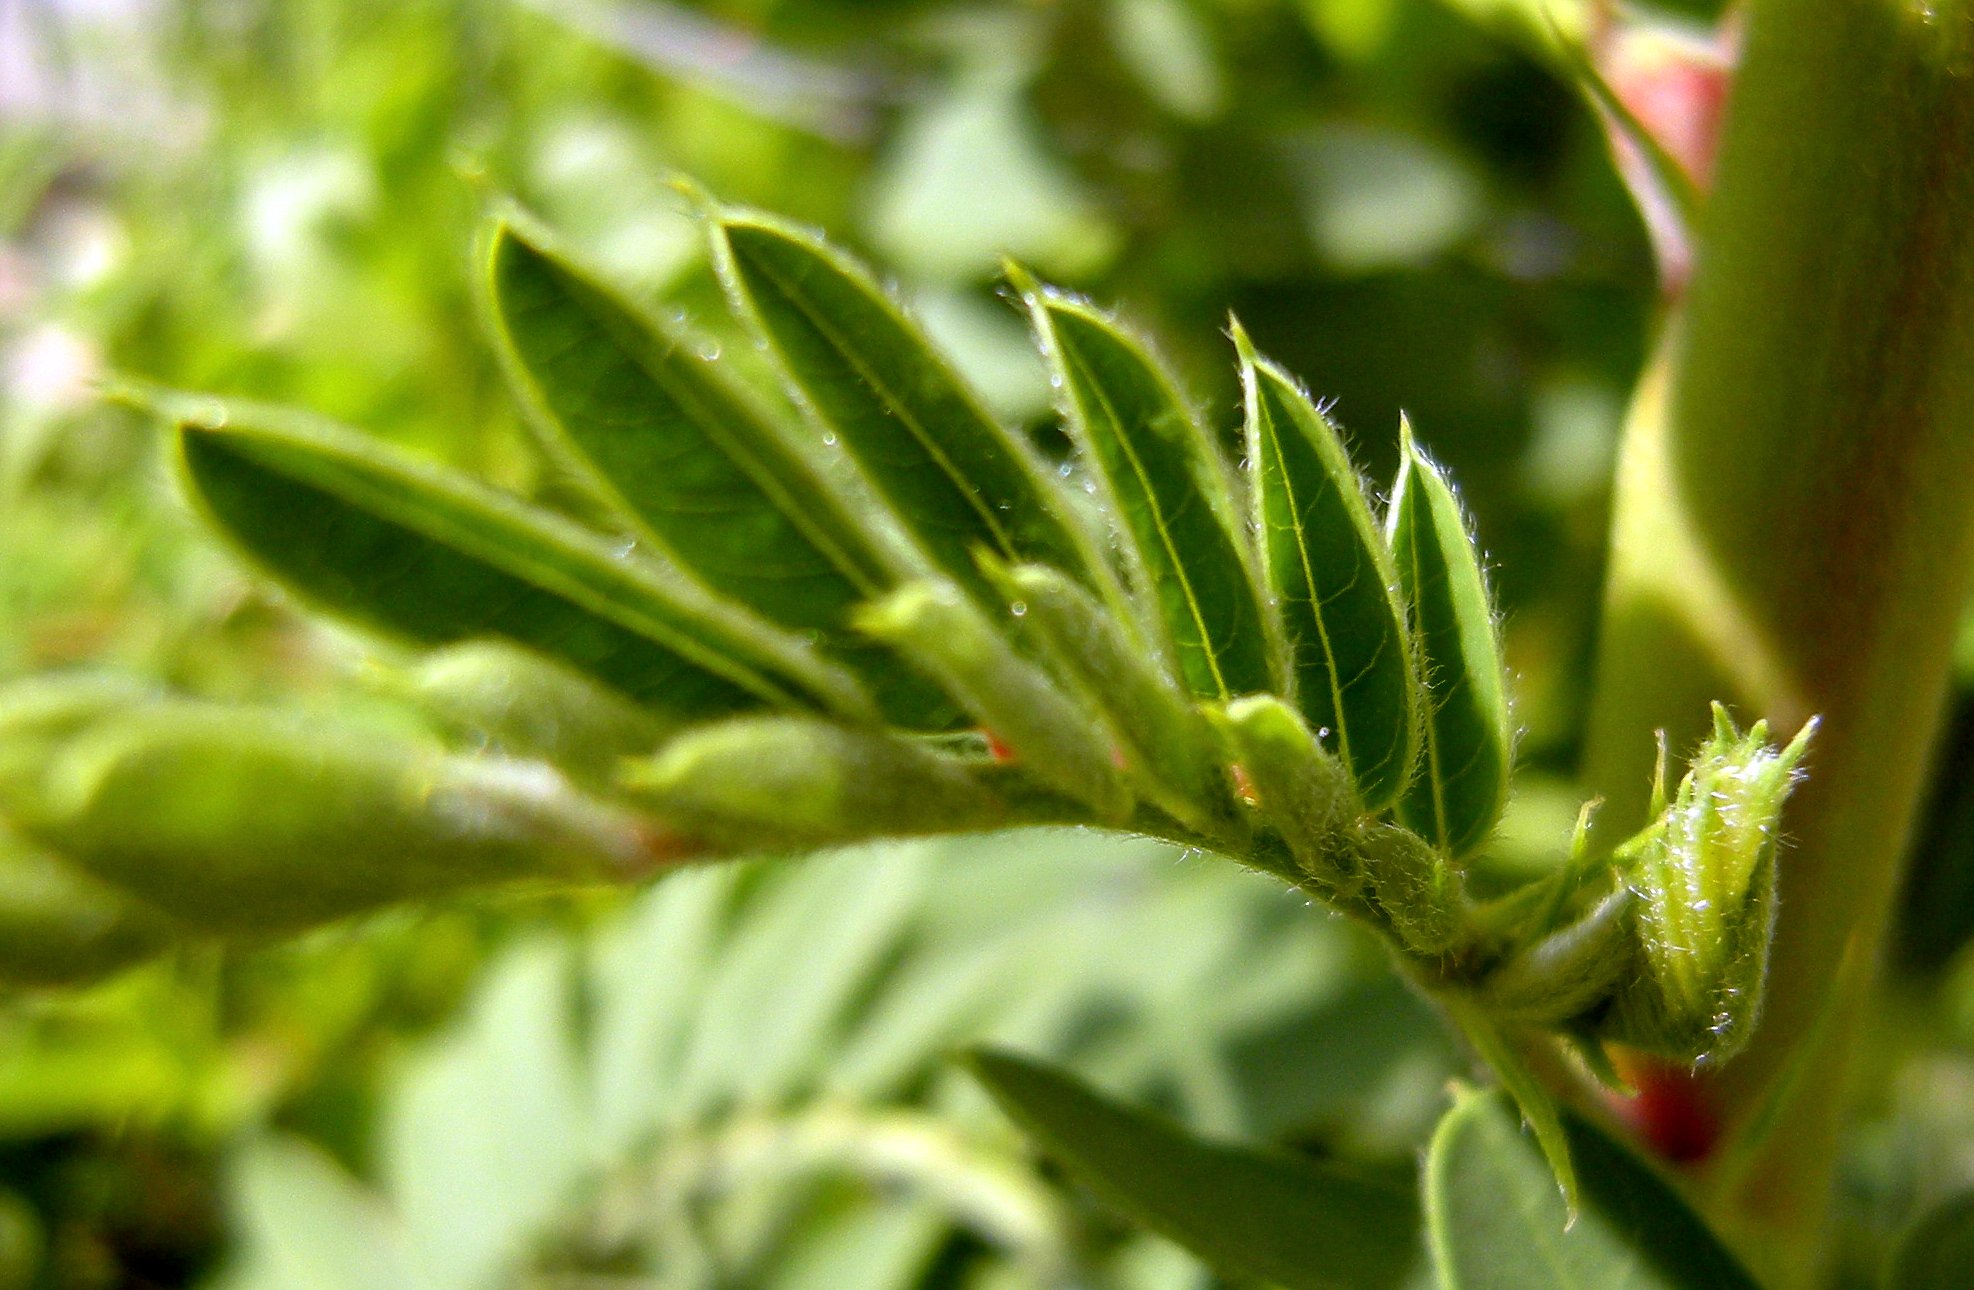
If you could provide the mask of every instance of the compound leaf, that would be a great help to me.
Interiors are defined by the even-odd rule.
[[[493,327],[512,381],[547,438],[636,531],[706,583],[783,626],[816,632],[885,698],[887,715],[905,725],[948,725],[952,708],[910,671],[848,628],[850,608],[891,586],[895,578],[876,531],[859,520],[813,459],[745,393],[735,388],[696,350],[555,249],[545,236],[524,223],[501,221],[488,239],[487,268]]]

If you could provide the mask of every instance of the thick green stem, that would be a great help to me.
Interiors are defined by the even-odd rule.
[[[1712,697],[1788,730],[1815,711],[1825,715],[1806,786],[1788,810],[1779,922],[1765,1018],[1750,1049],[1708,1082],[1727,1135],[1701,1185],[1717,1222],[1782,1287],[1811,1279],[1844,1101],[1847,1047],[1872,988],[1911,818],[1939,721],[1955,620],[1974,580],[1974,5],[1962,0],[1755,0],[1688,303],[1669,334],[1665,363],[1642,386],[1621,464],[1602,654],[1586,772],[1619,827],[1642,823],[1656,727],[1687,747],[1703,732]]]

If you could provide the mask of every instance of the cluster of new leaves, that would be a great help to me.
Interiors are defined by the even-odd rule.
[[[484,247],[486,311],[505,366],[549,453],[586,486],[590,523],[568,518],[342,430],[278,412],[193,401],[173,407],[185,491],[249,560],[323,612],[439,653],[414,678],[424,718],[362,723],[231,709],[86,681],[31,687],[0,702],[0,808],[15,829],[87,879],[98,947],[114,960],[169,936],[168,923],[241,934],[298,927],[390,900],[514,879],[633,878],[696,857],[1041,824],[1099,826],[1195,845],[1273,873],[1381,932],[1412,977],[1441,996],[1521,1101],[1568,1181],[1562,1126],[1502,1025],[1616,1037],[1692,1061],[1730,1056],[1753,1024],[1767,948],[1775,822],[1800,753],[1722,724],[1660,820],[1617,849],[1578,845],[1551,879],[1487,903],[1468,893],[1467,869],[1507,798],[1513,737],[1492,609],[1470,528],[1446,479],[1402,430],[1402,462],[1381,524],[1333,426],[1296,383],[1233,330],[1245,391],[1245,456],[1238,475],[1148,346],[1102,312],[1009,270],[1051,369],[1075,456],[1058,466],[999,422],[870,274],[815,237],[762,216],[709,209],[706,222],[734,312],[783,379],[785,403],[764,396],[716,355],[614,292],[521,215],[494,221]],[[443,726],[498,747],[499,755],[456,753]]]
[[[595,532],[331,429],[236,410],[180,427],[188,489],[258,564],[321,608],[429,646],[497,636],[542,654],[683,729],[654,756],[600,769],[610,794],[649,813],[654,859],[1033,823],[1095,824],[1190,842],[1261,865],[1363,914],[1422,960],[1476,953],[1459,865],[1489,833],[1506,795],[1511,733],[1488,599],[1460,511],[1443,478],[1410,444],[1383,532],[1332,428],[1294,383],[1237,337],[1249,400],[1246,489],[1148,348],[1100,312],[1015,276],[1055,374],[1078,459],[1057,469],[996,420],[869,275],[817,240],[758,216],[711,219],[718,261],[737,310],[780,368],[810,432],[800,435],[723,366],[582,270],[526,221],[502,220],[487,239],[488,299],[500,350],[546,444],[591,487],[619,536]]]

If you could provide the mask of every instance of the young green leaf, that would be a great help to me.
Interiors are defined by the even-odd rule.
[[[1453,856],[1469,853],[1489,836],[1505,803],[1512,758],[1512,733],[1507,692],[1492,608],[1477,552],[1458,500],[1439,469],[1420,452],[1407,425],[1402,427],[1402,460],[1387,520],[1389,539],[1417,641],[1423,677],[1425,720],[1422,760],[1416,777],[1398,803],[1399,819]]]
[[[654,759],[628,767],[621,776],[622,786],[676,827],[731,850],[806,849],[866,839],[983,830],[1018,822],[974,768],[897,735],[853,730],[810,718],[770,716],[732,719],[683,734]]]
[[[1354,900],[1364,884],[1348,834],[1363,809],[1352,788],[1348,774],[1333,755],[1321,747],[1312,731],[1294,710],[1270,695],[1241,698],[1215,714],[1237,759],[1259,798],[1259,810],[1286,842],[1298,865],[1330,898]]]
[[[908,585],[859,612],[858,626],[897,650],[947,690],[989,733],[1010,751],[1017,766],[1043,784],[1094,809],[1102,822],[1121,823],[1129,817],[1134,798],[1103,728],[1089,708],[1059,686],[1047,673],[1019,654],[983,613],[952,584],[927,582]]]
[[[1450,1015],[1516,1105],[1540,1147],[1564,1204],[1567,1224],[1577,1217],[1580,1200],[1580,1185],[1560,1107],[1554,1095],[1530,1069],[1513,1040],[1487,1010],[1466,999],[1451,996],[1443,1001]]]
[[[733,387],[692,347],[560,253],[543,234],[526,225],[502,221],[487,238],[488,295],[496,340],[518,393],[549,441],[643,538],[704,582],[785,627],[813,631],[870,682],[893,721],[943,729],[956,713],[923,680],[848,627],[850,608],[896,583],[894,566],[875,527],[862,522],[815,461],[744,392]]]
[[[1245,834],[1209,724],[1166,670],[1158,665],[1113,613],[1087,590],[1057,570],[1035,565],[1009,567],[988,559],[983,565],[1011,606],[1019,606],[1020,628],[1033,639],[1058,675],[1072,680],[1084,698],[1099,710],[1121,743],[1128,772],[1160,809],[1204,837],[1237,845]]]
[[[1194,693],[1223,700],[1278,688],[1263,599],[1245,558],[1224,464],[1164,369],[1140,342],[1089,306],[1043,290],[1016,267],[1009,274],[1021,291],[1064,397],[1068,423],[1080,451],[1103,484],[1124,529],[1118,536],[1131,556],[1140,589],[1157,607],[1160,625],[1175,647],[1181,671]]]
[[[1578,1118],[1564,1117],[1569,1149],[1582,1170],[1581,1204],[1573,1224],[1541,1153],[1522,1134],[1512,1104],[1501,1094],[1467,1094],[1446,1114],[1435,1134],[1426,1162],[1425,1190],[1428,1235],[1441,1290],[1600,1290],[1621,1285],[1633,1290],[1756,1290],[1756,1283],[1693,1212],[1677,1192],[1628,1151]]]
[[[38,777],[12,779],[4,786],[4,806],[19,831],[94,876],[195,928],[228,933],[262,933],[311,926],[358,910],[468,887],[528,879],[624,879],[648,873],[675,857],[645,820],[581,794],[544,765],[448,755],[435,743],[352,723],[339,725],[301,714],[164,700],[101,717],[54,746]]]
[[[1661,817],[1616,853],[1639,900],[1636,924],[1641,970],[1628,979],[1604,1024],[1606,1034],[1681,1061],[1718,1063],[1732,1057],[1746,1044],[1759,1020],[1776,908],[1776,857],[1782,811],[1818,722],[1810,719],[1784,749],[1772,748],[1764,720],[1742,733],[1721,705],[1714,704],[1714,733],[1696,752],[1690,768]]]
[[[713,223],[716,260],[735,302],[777,354],[800,401],[828,436],[838,439],[897,512],[940,570],[967,587],[991,596],[974,561],[974,550],[985,549],[1011,561],[1032,560],[1062,568],[1090,586],[1108,577],[1066,498],[1030,449],[984,410],[975,394],[866,270],[818,239],[762,216],[731,214]]]
[[[395,678],[404,696],[453,738],[471,741],[510,756],[545,760],[565,772],[593,782],[609,781],[622,758],[652,753],[679,727],[577,671],[534,652],[495,640],[476,640],[438,650]]]
[[[1337,430],[1284,370],[1257,355],[1237,323],[1233,334],[1243,368],[1251,490],[1266,575],[1280,607],[1298,706],[1350,771],[1369,810],[1384,809],[1404,789],[1413,772],[1420,725],[1416,668],[1392,561]]]
[[[1266,1147],[1233,1146],[1203,1140],[1163,1117],[1117,1103],[1061,1070],[1011,1054],[976,1049],[968,1065],[1000,1106],[1048,1155],[1132,1219],[1180,1244],[1219,1271],[1296,1290],[1392,1290],[1415,1283],[1418,1213],[1412,1189]]]
[[[573,665],[640,702],[690,719],[768,706],[808,706],[859,717],[870,710],[853,678],[799,641],[651,565],[617,557],[608,544],[552,516],[347,431],[286,420],[221,418],[219,424],[181,423],[178,436],[185,485],[216,525],[267,571],[321,607],[414,642],[437,645],[485,635],[505,637]]]

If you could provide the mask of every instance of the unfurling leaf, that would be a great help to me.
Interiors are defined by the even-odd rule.
[[[439,649],[423,659],[405,676],[405,696],[450,734],[512,757],[540,759],[587,780],[608,781],[622,758],[649,754],[679,728],[655,711],[633,703],[574,669],[524,648],[489,639]]]
[[[1223,700],[1276,689],[1270,623],[1247,559],[1224,463],[1160,363],[1135,338],[1085,304],[1047,292],[1015,268],[1010,273],[1025,298],[1046,355],[1062,388],[1068,427],[1118,521],[1117,541],[1125,550],[1138,591],[1156,610],[1155,625],[1173,645],[1182,675],[1194,694]]]
[[[1512,760],[1512,737],[1507,690],[1492,607],[1478,555],[1461,506],[1442,474],[1418,449],[1407,426],[1403,429],[1402,459],[1387,521],[1388,535],[1416,640],[1425,694],[1424,744],[1417,774],[1397,805],[1400,820],[1454,857],[1465,855],[1486,840],[1505,805]]]
[[[1266,695],[1242,698],[1222,709],[1218,717],[1232,750],[1258,797],[1258,809],[1287,844],[1300,870],[1329,898],[1347,902],[1358,897],[1365,883],[1351,844],[1352,832],[1363,812],[1347,771],[1319,742],[1298,714],[1281,701]]]
[[[683,736],[653,760],[625,768],[623,787],[675,826],[716,846],[742,851],[778,847],[809,849],[849,841],[993,828],[1023,822],[985,781],[982,769],[899,736],[850,729],[800,717],[752,717],[719,723]]]
[[[1297,706],[1348,768],[1368,809],[1383,809],[1395,799],[1412,777],[1420,730],[1418,677],[1392,560],[1338,432],[1285,371],[1257,355],[1237,323],[1234,334],[1242,365],[1252,499],[1267,579],[1280,608]]]
[[[1107,575],[1061,490],[1030,449],[988,414],[974,393],[868,272],[826,243],[765,216],[728,214],[713,222],[716,261],[736,305],[776,353],[798,401],[825,435],[840,442],[941,572],[989,600],[992,596],[974,560],[982,548],[1010,561],[1033,560],[1057,567],[1096,587]]]
[[[526,225],[502,221],[488,238],[487,268],[494,329],[514,386],[549,442],[647,543],[713,587],[782,626],[818,632],[831,652],[859,670],[896,723],[924,728],[945,728],[955,715],[950,705],[886,652],[850,630],[851,607],[896,584],[898,561],[876,525],[864,523],[812,455],[748,394],[732,386],[695,348],[560,254],[542,234]]]
[[[1173,678],[1094,595],[1058,571],[1035,565],[1008,567],[990,560],[984,566],[1011,606],[1019,606],[1017,629],[1034,639],[1059,676],[1073,678],[1082,696],[1100,713],[1118,738],[1128,772],[1157,807],[1205,838],[1238,846],[1246,835],[1211,728]]]
[[[1385,922],[1403,946],[1415,954],[1429,959],[1444,955],[1472,936],[1469,904],[1461,872],[1445,854],[1408,829],[1377,822],[1361,825],[1353,839],[1358,869],[1365,875],[1371,895]]]
[[[1204,1140],[1162,1117],[1117,1103],[1061,1070],[1012,1054],[978,1050],[970,1056],[970,1068],[1002,1108],[1046,1153],[1124,1214],[1183,1246],[1219,1272],[1295,1290],[1394,1290],[1414,1284],[1419,1259],[1417,1203],[1411,1186],[1267,1147],[1230,1145]]]
[[[1766,721],[1742,733],[1719,704],[1715,704],[1713,735],[1702,745],[1663,816],[1618,852],[1629,883],[1638,896],[1637,937],[1645,969],[1619,994],[1607,1033],[1660,1055],[1697,1063],[1724,1061],[1743,1048],[1758,1022],[1775,912],[1775,860],[1782,811],[1817,723],[1808,721],[1784,749],[1770,746]]]
[[[316,605],[370,627],[426,645],[449,644],[478,636],[500,636],[562,660],[647,705],[681,717],[704,718],[764,707],[808,707],[864,719],[871,710],[854,678],[790,635],[652,565],[620,557],[604,540],[466,479],[408,457],[359,435],[317,424],[234,414],[215,424],[181,423],[178,436],[186,485],[211,518],[254,561]]]
[[[858,621],[863,630],[889,644],[944,687],[1037,781],[1091,808],[1101,822],[1120,823],[1128,819],[1134,801],[1115,752],[1094,715],[1038,667],[1021,656],[979,609],[950,584],[927,582],[906,587],[861,611]]]
[[[649,872],[671,857],[641,819],[583,795],[545,764],[459,757],[403,731],[333,723],[298,714],[166,699],[108,712],[41,744],[45,756],[35,768],[11,761],[0,781],[0,812],[20,833],[83,870],[194,928],[227,933],[265,933],[308,926],[393,901],[522,879],[621,879]],[[0,745],[12,742],[5,698],[0,695]]]

